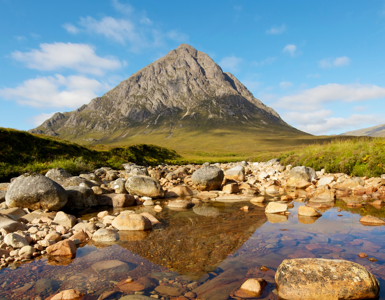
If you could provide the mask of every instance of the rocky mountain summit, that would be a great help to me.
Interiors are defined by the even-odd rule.
[[[75,111],[64,113],[57,113],[38,127],[29,131],[33,133],[51,135],[84,143],[91,142],[105,143],[126,141],[131,137],[154,133],[164,135],[164,139],[170,138],[181,131],[204,131],[226,127],[236,127],[275,132],[285,132],[291,134],[304,134],[284,122],[276,112],[254,97],[250,91],[231,73],[225,72],[206,54],[195,49],[191,45],[182,44],[176,49],[171,51],[165,56],[137,72],[101,97],[93,99],[88,105],[84,105]]]

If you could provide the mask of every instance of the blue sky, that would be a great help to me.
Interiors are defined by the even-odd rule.
[[[174,49],[181,43],[187,43],[208,54],[226,71],[233,73],[260,100],[277,111],[286,122],[302,130],[315,134],[337,134],[347,131],[385,123],[385,0],[359,1],[353,0],[325,1],[273,1],[125,1],[121,0],[41,1],[0,0],[0,126],[26,130],[36,127],[55,112],[71,111],[101,95],[143,67]]]

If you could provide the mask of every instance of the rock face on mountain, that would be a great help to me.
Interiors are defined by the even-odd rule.
[[[266,106],[252,95],[250,91],[230,73],[224,73],[220,67],[206,54],[197,50],[187,44],[182,44],[176,49],[171,51],[165,56],[137,72],[101,97],[93,99],[88,105],[84,105],[75,111],[64,113],[57,113],[38,127],[30,131],[32,133],[52,135],[84,143],[93,143],[121,142],[134,136],[148,134],[155,132],[165,134],[164,138],[170,138],[179,130],[198,131],[229,126],[245,126],[262,130],[268,129],[274,126],[276,131],[298,134],[305,134],[286,124],[274,110]]]

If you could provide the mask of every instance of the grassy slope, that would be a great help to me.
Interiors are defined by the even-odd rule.
[[[304,165],[318,170],[325,168],[326,172],[345,173],[354,176],[379,176],[385,173],[385,138],[355,137],[350,137],[343,139],[339,137],[331,141],[310,145],[306,147],[302,147],[295,150],[272,153],[261,153],[253,158],[255,161],[266,160],[276,157],[280,158],[283,164],[292,164],[293,166]]]
[[[140,163],[144,162],[150,164],[158,164],[162,162],[171,162],[181,158],[175,151],[153,145],[135,145],[128,147],[118,147],[97,151],[63,140],[46,136],[30,134],[26,132],[10,129],[0,128],[0,180],[6,180],[25,172],[31,171],[43,173],[52,168],[59,167],[63,168],[75,175],[84,172],[90,171],[101,166],[109,166],[115,168],[121,168],[121,164],[128,161]]]

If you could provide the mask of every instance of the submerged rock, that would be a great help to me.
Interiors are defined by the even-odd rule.
[[[298,210],[298,214],[302,216],[314,217],[318,217],[323,215],[315,209],[316,208],[305,206],[300,206]]]
[[[385,225],[385,221],[377,217],[371,216],[372,215],[369,215],[365,216],[360,219],[360,223],[364,224],[362,225],[376,226]]]
[[[304,300],[329,299],[372,299],[377,297],[380,289],[379,283],[375,277],[361,265],[353,262],[342,260],[319,259],[311,258],[304,258],[302,259],[287,259],[283,261],[276,271],[275,280],[278,291],[278,296],[284,299],[291,300],[295,300],[299,299]]]

